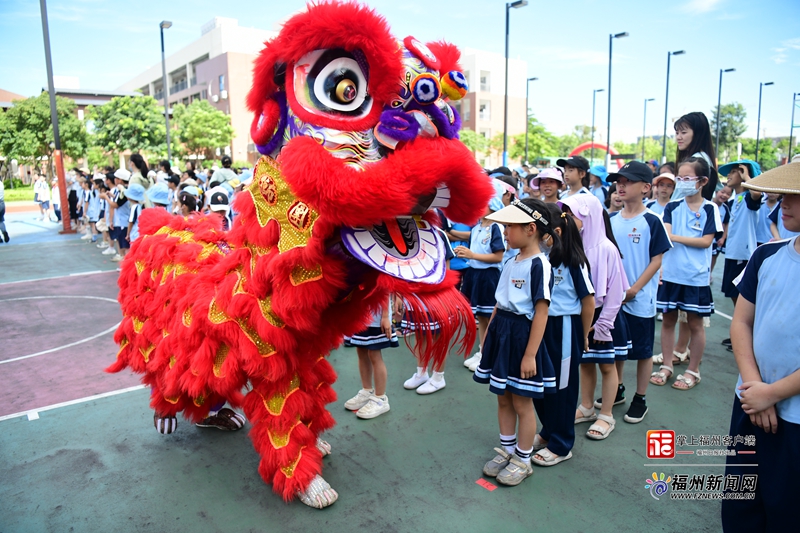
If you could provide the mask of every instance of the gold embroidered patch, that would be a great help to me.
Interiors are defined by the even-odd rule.
[[[182,322],[184,326],[189,327],[191,326],[192,321],[192,317],[191,306],[190,306],[183,312],[182,317]]]
[[[142,355],[146,364],[147,362],[148,364],[150,355],[153,351],[155,349],[155,345],[151,344],[146,348],[140,348],[139,350]]]
[[[319,280],[323,277],[322,268],[320,264],[310,270],[298,265],[293,268],[290,277],[291,282],[294,287],[308,282]]]
[[[269,399],[264,399],[263,402],[267,410],[271,415],[276,416],[281,415],[286,399],[299,389],[299,377],[296,373],[290,381],[288,391],[273,394]]]
[[[120,343],[120,347],[118,351],[117,357],[118,359],[120,355],[129,343],[129,341],[127,338],[123,338]]]
[[[203,405],[205,401],[205,397],[202,394],[195,398],[194,398],[193,402],[195,406],[199,407]]]
[[[294,471],[299,463],[302,457],[302,450],[306,447],[302,447],[298,454],[297,458],[293,462],[286,466],[281,468],[281,470],[287,478],[292,478]]]
[[[179,401],[180,397],[180,396],[169,397],[165,395],[164,398],[166,401],[172,404],[176,404]]]
[[[286,433],[278,433],[268,429],[268,435],[273,448],[278,449],[285,447],[289,443],[293,429],[300,423],[296,422]]]
[[[297,199],[283,179],[277,161],[265,156],[259,160],[255,170],[255,176],[248,190],[253,200],[256,210],[257,219],[261,227],[265,227],[270,220],[275,220],[280,226],[280,236],[277,249],[282,253],[293,248],[306,246],[312,234],[314,222],[320,216],[312,207]]]
[[[170,356],[169,361],[169,367],[170,369],[173,368],[176,362],[176,357],[174,356]]]
[[[230,351],[230,347],[226,345],[222,344],[218,348],[215,358],[213,368],[213,372],[216,377],[221,378],[225,377],[225,374],[221,370],[224,363]]]
[[[143,326],[145,321],[141,320],[136,317],[131,317],[133,325],[133,328],[136,333],[141,333]]]
[[[144,262],[140,260],[135,262],[135,266],[137,271],[137,274],[140,275],[146,266]]]
[[[208,316],[209,321],[214,324],[221,324],[226,322],[232,320],[230,316],[221,309],[214,298],[211,302],[209,307]]]
[[[266,297],[258,300],[259,306],[263,317],[272,325],[276,327],[281,328],[285,327],[284,321],[276,314],[272,311],[271,304],[271,295]]]

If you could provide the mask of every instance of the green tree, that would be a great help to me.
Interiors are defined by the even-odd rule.
[[[778,166],[778,152],[770,140],[762,138],[759,142],[759,158],[756,157],[755,148],[756,143],[755,139],[749,138],[743,138],[739,140],[742,144],[742,157],[755,161],[757,158],[763,172]],[[788,147],[788,138],[787,140],[787,149]]]
[[[716,154],[720,163],[730,161],[731,154],[735,153],[736,144],[747,128],[744,122],[746,116],[746,112],[742,104],[735,102],[730,104],[725,104],[720,107],[719,128],[719,140],[720,152],[724,152],[724,157],[720,154]],[[717,105],[712,109],[711,128],[711,134],[715,139],[717,124]]]
[[[459,131],[459,138],[466,147],[473,152],[474,155],[487,152],[489,145],[489,140],[484,136],[470,129],[463,129]]]
[[[183,143],[187,154],[213,156],[212,152],[218,148],[222,148],[229,145],[234,135],[234,130],[230,123],[230,117],[215,108],[206,100],[196,100],[187,106],[178,104],[173,107],[173,117],[176,125],[179,141]]]
[[[87,119],[92,121],[95,145],[103,149],[106,154],[114,154],[128,150],[158,156],[166,155],[166,129],[163,109],[152,96],[136,96],[134,97],[114,97],[106,104],[97,107],[91,106],[87,108]]]
[[[44,92],[38,96],[14,101],[14,105],[0,118],[0,154],[9,159],[17,159],[20,163],[36,164],[36,160],[46,156],[51,163],[52,158],[54,138],[51,117],[49,94]],[[66,157],[73,159],[82,158],[88,148],[88,136],[83,123],[76,116],[76,105],[73,100],[56,96],[56,104],[62,151]]]
[[[557,138],[540,123],[535,117],[531,116],[528,123],[528,157],[529,161],[539,157],[551,156],[558,155],[556,151]],[[525,158],[525,147],[526,143],[525,132],[508,137],[508,144],[509,160],[516,160],[523,161]],[[500,133],[490,140],[490,148],[498,153],[502,153],[503,145],[503,135]]]

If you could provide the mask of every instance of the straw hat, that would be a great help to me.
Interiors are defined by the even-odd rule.
[[[745,188],[768,193],[793,194],[800,194],[800,162],[796,163],[791,163],[780,166],[766,172],[742,184]]]

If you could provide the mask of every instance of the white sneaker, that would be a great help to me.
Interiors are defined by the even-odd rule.
[[[105,250],[101,253],[104,255],[115,255],[117,254],[116,250],[112,247],[107,245]]]
[[[482,355],[481,351],[479,349],[479,351],[469,358],[468,358],[464,361],[464,365],[465,367],[469,368],[471,367],[473,363],[478,362],[476,364],[480,362]]]
[[[430,378],[426,368],[424,373],[420,374],[416,373],[413,374],[412,377],[405,381],[403,385],[405,389],[410,390],[415,389],[427,382]]]
[[[81,240],[87,240],[91,239],[91,234],[87,233],[85,233],[81,238]]]
[[[120,262],[124,259],[122,255],[116,254],[111,259],[111,261],[116,262]]]
[[[432,378],[418,388],[416,390],[417,394],[425,395],[433,393],[444,388],[446,384],[444,377],[443,372],[434,372]]]
[[[372,419],[390,410],[390,406],[388,400],[388,396],[385,395],[381,397],[373,395],[371,395],[367,403],[356,412],[358,418],[365,419]]]
[[[481,356],[471,358],[473,359],[471,363],[468,368],[469,368],[470,372],[475,372],[475,371],[478,367],[481,361],[482,355]]]
[[[109,245],[107,242],[103,241],[101,241],[98,245],[97,243],[97,248],[101,249],[105,249],[109,247]]]
[[[362,389],[357,393],[358,394],[344,403],[345,408],[352,411],[357,411],[369,402],[370,397],[374,394],[374,390],[370,389]]]

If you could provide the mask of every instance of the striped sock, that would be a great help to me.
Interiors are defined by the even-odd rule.
[[[506,435],[500,434],[500,440],[502,448],[504,448],[506,452],[510,454],[514,453],[516,447],[517,441],[516,435]]]
[[[518,458],[527,464],[530,464],[530,459],[533,452],[533,446],[529,450],[523,451],[517,445],[514,452]]]

